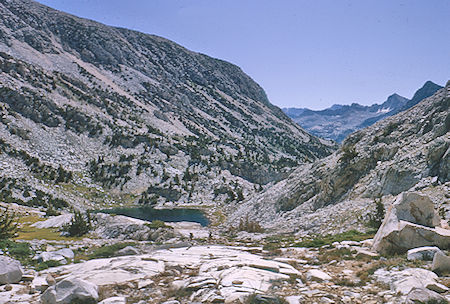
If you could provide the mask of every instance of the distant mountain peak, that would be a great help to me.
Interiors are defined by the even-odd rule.
[[[389,108],[392,110],[394,110],[400,108],[405,105],[408,101],[408,99],[396,93],[390,95],[385,102],[380,105],[380,107],[385,108]]]
[[[424,84],[420,89],[416,91],[412,98],[405,106],[404,110],[413,106],[420,102],[422,100],[432,95],[437,91],[443,87],[429,80],[424,83]]]
[[[423,87],[428,86],[439,86],[437,84],[429,80],[427,81],[426,81],[424,85],[423,86]]]
[[[388,98],[388,99],[393,98],[400,98],[398,97],[403,98],[404,98],[404,97],[396,93],[391,94]]]
[[[424,99],[432,95],[442,87],[430,81],[426,81],[422,87],[416,92],[411,100],[408,99],[396,93],[391,94],[383,103],[366,106],[356,103],[347,104],[347,105],[336,104],[326,109],[318,111],[309,110],[304,108],[300,111],[295,108],[289,108],[289,111],[284,110],[286,114],[308,131],[317,136],[341,142],[346,136],[355,131],[371,125],[380,120],[393,115],[410,108]]]
[[[334,104],[328,109],[333,110],[335,110],[340,109],[345,106],[341,104]]]

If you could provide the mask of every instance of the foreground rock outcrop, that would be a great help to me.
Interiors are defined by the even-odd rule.
[[[174,289],[186,289],[201,292],[197,297],[221,297],[225,299],[238,299],[255,292],[263,293],[268,291],[274,280],[288,280],[290,275],[299,275],[298,270],[288,264],[275,261],[266,260],[259,256],[244,251],[240,248],[217,246],[198,246],[190,248],[177,248],[157,251],[151,254],[92,260],[81,264],[76,264],[55,268],[48,271],[50,273],[57,273],[60,279],[68,279],[75,278],[88,281],[104,289],[110,286],[124,285],[130,282],[153,280],[153,277],[169,272],[175,272],[177,278],[171,283]],[[183,269],[189,269],[196,273],[189,276],[182,275]],[[146,284],[153,284],[152,281]]]
[[[413,300],[417,295],[416,289],[425,290],[430,297],[440,293],[439,299],[450,298],[447,279],[430,271],[432,261],[410,261],[403,257],[380,257],[370,250],[372,240],[354,241],[337,241],[319,248],[307,248],[288,246],[284,248],[274,249],[251,245],[245,242],[239,245],[206,245],[194,244],[181,247],[177,244],[156,246],[153,242],[135,242],[136,250],[126,250],[130,255],[117,257],[115,251],[108,251],[111,257],[81,261],[104,245],[116,248],[125,243],[118,240],[86,239],[47,245],[48,250],[65,246],[73,248],[77,255],[77,263],[37,271],[28,265],[21,281],[0,287],[0,304],[21,303],[25,304],[50,303],[67,303],[73,300],[83,303],[122,304],[129,303],[149,304],[216,303],[247,303],[251,301],[261,301],[271,303],[318,303],[373,304],[383,303],[404,304],[407,298]],[[31,242],[38,248],[47,243],[41,240]],[[416,266],[423,265],[423,269]]]
[[[64,248],[59,250],[48,252],[43,252],[36,256],[35,259],[41,262],[52,261],[56,261],[61,263],[62,264],[66,264],[69,260],[73,260],[74,256],[74,252],[70,249],[66,248]]]
[[[103,239],[129,240],[144,241],[166,242],[171,239],[183,237],[188,238],[192,237],[197,238],[207,238],[209,235],[209,229],[202,227],[199,223],[191,222],[170,222],[153,227],[151,222],[126,216],[98,213],[91,215],[93,229],[92,233],[95,237]],[[72,215],[65,214],[53,217],[43,221],[30,225],[36,228],[54,228],[59,230],[70,221]],[[50,259],[62,261],[66,258],[73,259],[73,255],[65,249],[61,252],[57,252],[49,253],[42,253],[37,259],[47,260]]]

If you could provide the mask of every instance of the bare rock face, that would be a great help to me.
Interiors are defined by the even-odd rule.
[[[91,283],[90,282],[75,278],[68,278],[61,281],[54,286],[50,287],[42,294],[41,299],[42,304],[68,304],[74,302],[78,300],[81,303],[86,303],[86,304],[98,302],[98,289],[96,285]]]
[[[176,272],[177,279],[171,282],[170,287],[175,290],[184,289],[195,292],[195,296],[202,303],[229,303],[254,293],[268,293],[274,281],[281,280],[288,280],[291,275],[297,276],[301,273],[289,264],[272,260],[268,260],[261,256],[244,251],[238,247],[216,246],[193,246],[158,250],[148,254],[90,260],[86,262],[46,269],[45,272],[61,274],[62,282],[76,278],[82,281],[88,281],[101,289],[107,286],[121,286],[130,282],[136,282],[140,284],[148,284],[149,278],[172,271]],[[320,277],[320,281],[332,279],[326,274],[319,271],[313,274]],[[46,297],[57,295],[59,291],[59,282]],[[198,274],[191,274],[187,277],[180,276],[180,273],[191,273],[193,269],[198,269]],[[180,280],[179,277],[187,278]]]
[[[69,224],[72,219],[72,214],[65,214],[61,215],[52,217],[47,220],[34,223],[32,226],[33,227],[41,229],[46,228],[60,228],[67,224]]]
[[[23,273],[23,271],[20,262],[5,256],[0,256],[0,285],[5,284],[17,283],[21,280]]]
[[[43,252],[35,258],[39,261],[47,262],[45,261],[57,261],[62,263],[63,264],[67,263],[67,260],[72,260],[74,257],[74,253],[71,249],[67,248],[65,248],[55,251],[47,252]]]
[[[387,213],[383,223],[374,238],[373,249],[383,254],[402,253],[410,249],[423,246],[437,246],[442,249],[446,249],[450,247],[450,230],[439,228],[441,227],[433,228],[439,225],[439,218],[435,211],[433,202],[427,197],[416,193],[409,192],[400,194]]]
[[[137,255],[139,254],[139,250],[131,246],[128,246],[120,250],[115,254],[118,256],[124,256],[133,255]]]

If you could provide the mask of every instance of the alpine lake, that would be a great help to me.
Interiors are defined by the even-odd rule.
[[[105,209],[99,210],[94,211],[97,212],[111,214],[122,215],[134,218],[143,220],[150,221],[158,220],[166,222],[182,222],[182,221],[199,223],[203,226],[207,226],[209,223],[209,221],[201,210],[195,209],[176,208],[172,209],[157,209],[150,207],[120,207],[118,208]]]

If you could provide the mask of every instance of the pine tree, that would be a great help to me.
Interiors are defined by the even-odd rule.
[[[3,209],[5,210],[0,211],[0,239],[6,239],[14,237],[18,229],[17,217],[15,213],[11,212],[9,212],[8,208]]]
[[[80,211],[74,210],[73,215],[71,222],[63,227],[63,231],[67,232],[70,236],[81,236],[88,233],[92,228],[90,213],[88,211],[87,213],[83,215]]]

